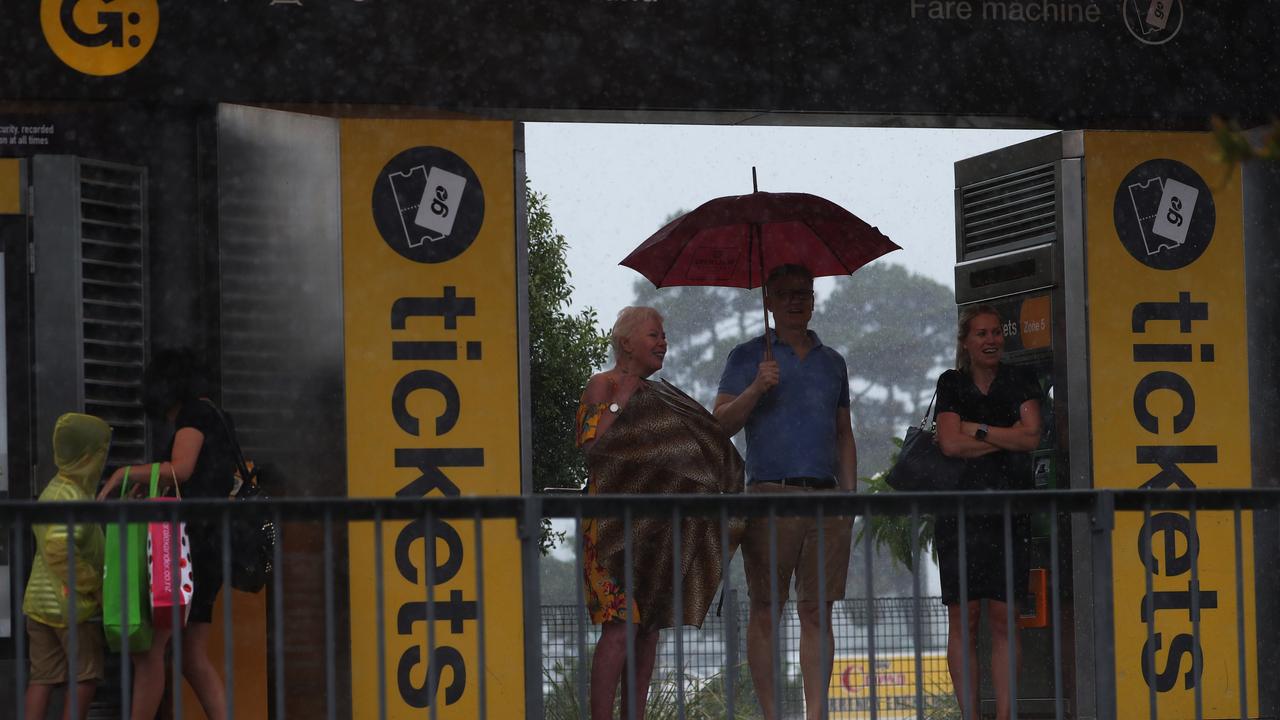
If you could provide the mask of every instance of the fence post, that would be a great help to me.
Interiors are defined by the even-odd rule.
[[[1095,504],[1091,519],[1091,538],[1093,581],[1094,668],[1096,700],[1095,711],[1097,718],[1114,718],[1116,711],[1114,601],[1112,580],[1113,576],[1113,532],[1115,524],[1115,505],[1113,492],[1100,490],[1095,496]]]
[[[525,717],[531,720],[540,720],[543,716],[543,674],[540,576],[541,498],[536,495],[528,495],[523,498],[524,508],[523,516],[518,522],[517,532],[521,545],[522,578],[524,591],[524,619]]]

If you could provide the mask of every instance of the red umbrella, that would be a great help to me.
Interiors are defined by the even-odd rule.
[[[782,264],[805,265],[815,277],[849,274],[878,257],[900,248],[880,231],[833,202],[814,195],[802,193],[757,193],[716,198],[671,221],[629,254],[620,264],[638,271],[657,287],[684,286],[761,287],[771,271]]]

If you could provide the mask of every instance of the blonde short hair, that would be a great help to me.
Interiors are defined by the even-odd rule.
[[[663,323],[663,317],[655,308],[646,306],[628,306],[619,311],[616,321],[610,332],[610,343],[615,361],[620,360],[623,339],[629,336],[643,323],[651,320]]]

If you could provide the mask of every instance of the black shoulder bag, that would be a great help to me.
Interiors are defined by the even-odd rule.
[[[236,513],[231,519],[231,586],[237,590],[255,593],[262,589],[273,572],[274,552],[277,536],[275,523],[263,510],[249,513]],[[229,440],[240,481],[231,496],[234,500],[247,502],[268,499],[260,483],[267,465],[257,466],[250,470],[235,434],[221,409],[210,401],[209,406],[215,411]]]
[[[893,489],[906,492],[925,491],[950,491],[958,488],[965,468],[964,459],[949,457],[943,454],[936,440],[936,419],[932,411],[937,393],[937,388],[919,425],[908,428],[896,462],[886,476],[885,481]]]

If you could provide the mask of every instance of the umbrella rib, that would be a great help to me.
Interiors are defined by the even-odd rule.
[[[841,256],[831,245],[807,220],[800,220],[811,232],[837,260],[845,270],[847,275],[852,275],[856,269],[850,269],[848,265]]]

